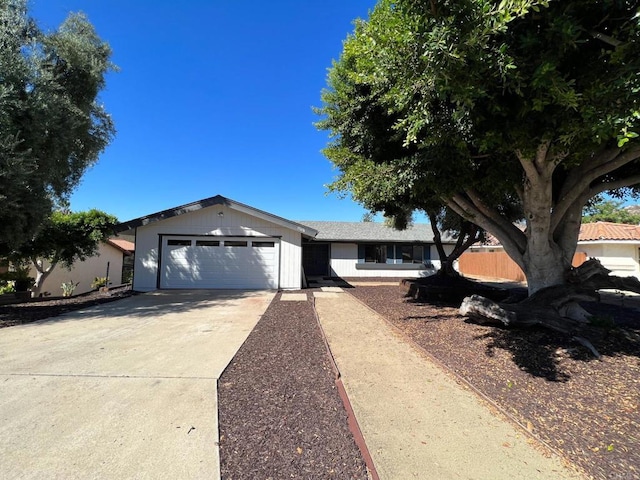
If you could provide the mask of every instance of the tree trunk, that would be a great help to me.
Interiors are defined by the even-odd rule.
[[[32,262],[36,270],[36,276],[34,284],[32,288],[32,297],[39,297],[42,293],[42,287],[44,282],[49,275],[53,270],[57,264],[57,262],[52,262],[46,269],[44,266],[44,261],[40,259],[32,259]]]
[[[556,246],[551,244],[547,238],[536,239],[545,245],[538,246],[534,254],[529,250],[523,255],[524,271],[527,282],[529,296],[532,295],[544,288],[556,285],[561,285],[565,283],[565,276],[572,266],[565,263],[563,252]]]

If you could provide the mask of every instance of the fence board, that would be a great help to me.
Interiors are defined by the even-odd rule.
[[[490,252],[480,252],[473,251],[465,252],[459,259],[459,271],[464,275],[468,275],[500,279],[519,282],[524,282],[526,279],[524,273],[518,266],[504,251]],[[574,254],[572,266],[577,267],[586,261],[587,257],[584,251]]]

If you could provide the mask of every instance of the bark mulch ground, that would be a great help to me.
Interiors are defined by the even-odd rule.
[[[114,301],[127,297],[133,294],[131,287],[121,287],[112,289],[108,292],[103,293],[96,291],[72,297],[39,298],[19,303],[0,305],[0,328],[29,323],[39,320],[57,316],[68,312],[82,309],[97,305]]]
[[[604,304],[586,305],[595,316],[595,326],[588,331],[588,337],[603,356],[601,361],[596,360],[586,349],[569,338],[542,330],[509,330],[470,323],[458,314],[458,308],[407,301],[398,285],[384,286],[358,286],[348,291],[387,319],[410,339],[496,404],[514,420],[559,452],[593,478],[627,480],[640,478],[640,314],[635,310]]]
[[[219,380],[219,415],[221,472],[223,480],[240,479],[282,479],[289,478],[312,479],[367,479],[367,470],[347,424],[347,416],[335,384],[334,372],[310,300],[297,302],[281,301],[278,294]]]

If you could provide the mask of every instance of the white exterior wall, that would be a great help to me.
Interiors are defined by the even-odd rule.
[[[583,242],[578,245],[577,252],[584,252],[590,258],[597,258],[602,264],[605,267],[612,271],[611,274],[618,276],[635,276],[640,278],[640,266],[638,260],[638,255],[640,244],[636,243],[611,242],[591,243]]]
[[[435,246],[431,246],[430,253],[434,268],[426,270],[382,269],[357,269],[356,266],[358,262],[358,245],[355,243],[332,243],[330,247],[330,267],[331,275],[344,278],[355,277],[419,277],[431,275],[440,268],[440,262]],[[445,244],[445,251],[449,252],[454,248]]]
[[[109,278],[111,285],[120,285],[122,281],[123,252],[116,248],[108,244],[101,244],[97,256],[89,257],[84,261],[75,262],[70,270],[58,264],[45,280],[42,287],[41,291],[50,293],[53,296],[62,296],[62,292],[61,283],[71,281],[79,284],[74,291],[74,295],[88,292],[92,290],[91,285],[96,277],[106,277],[107,263],[109,261]],[[35,278],[37,272],[32,267],[30,275]]]
[[[216,205],[199,210],[159,221],[137,228],[133,289],[139,291],[154,291],[157,287],[159,235],[163,234],[190,235],[245,236],[280,237],[279,284],[282,289],[301,289],[301,233],[235,210],[223,205]],[[218,212],[224,213],[221,217]]]

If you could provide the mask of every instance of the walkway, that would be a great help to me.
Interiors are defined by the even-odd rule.
[[[564,467],[560,459],[546,454],[524,433],[490,412],[489,407],[398,336],[385,320],[350,295],[334,287],[315,294],[316,309],[356,416],[380,479],[489,479],[493,480],[534,479],[577,479],[581,477]]]

